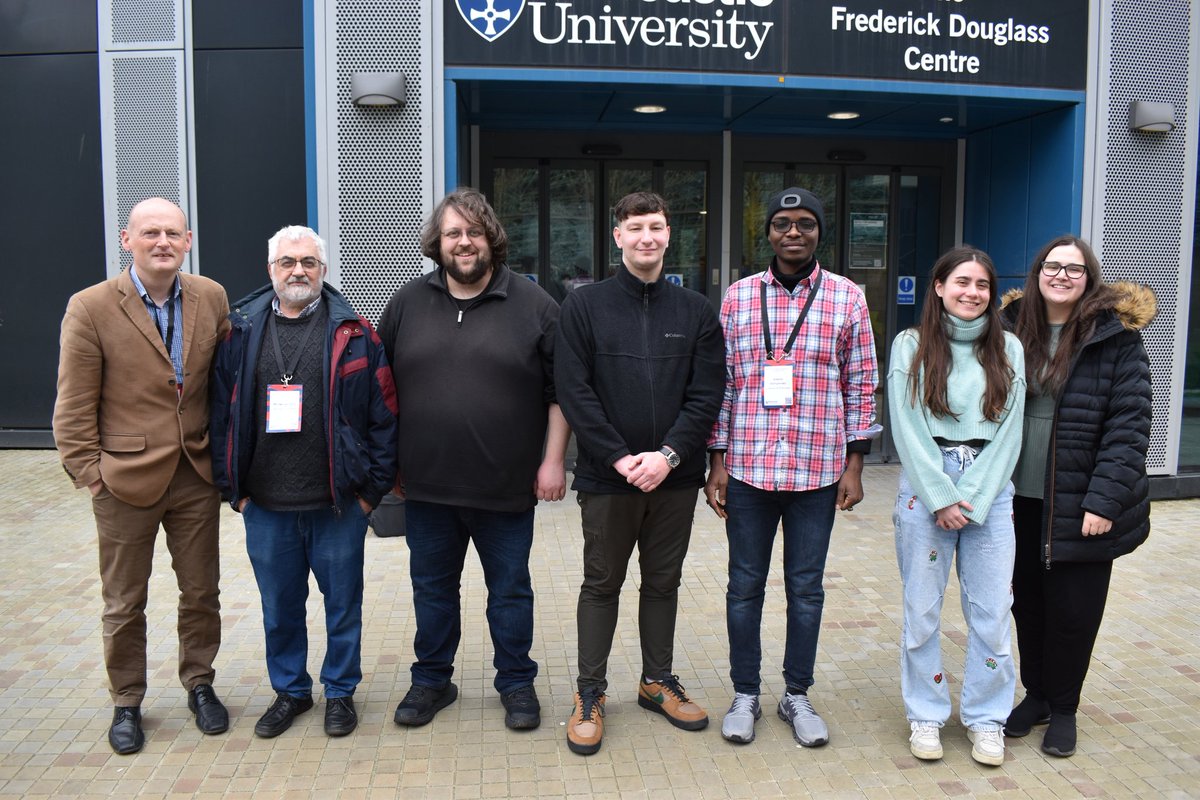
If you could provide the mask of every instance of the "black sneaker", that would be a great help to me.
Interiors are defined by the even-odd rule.
[[[272,738],[279,735],[291,727],[296,716],[309,710],[313,707],[313,701],[311,696],[295,697],[278,692],[276,699],[267,711],[257,722],[254,729],[255,734],[261,738]]]
[[[506,711],[505,724],[507,728],[516,730],[533,729],[540,725],[540,705],[533,685],[527,685],[501,695],[501,701]]]
[[[456,685],[452,682],[441,688],[417,685],[412,686],[396,709],[394,720],[397,725],[420,726],[429,723],[439,711],[457,700],[458,691]]]
[[[324,732],[331,737],[338,737],[347,735],[356,729],[358,722],[358,718],[352,696],[327,698],[324,722]]]
[[[1029,734],[1034,725],[1047,725],[1050,721],[1050,708],[1048,702],[1028,695],[1013,709],[1008,717],[1003,729],[1004,736],[1015,738],[1020,738]]]

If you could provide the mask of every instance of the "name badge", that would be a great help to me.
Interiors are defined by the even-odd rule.
[[[272,384],[267,387],[266,433],[297,432],[301,431],[303,385]]]
[[[762,383],[764,407],[769,408],[789,407],[793,405],[794,399],[794,365],[786,361],[768,359],[763,367]]]

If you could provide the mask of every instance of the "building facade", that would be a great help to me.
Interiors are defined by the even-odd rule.
[[[717,302],[730,282],[764,267],[770,254],[761,225],[766,197],[786,185],[805,185],[824,199],[829,226],[818,254],[823,265],[856,280],[867,293],[882,360],[895,333],[913,323],[936,254],[960,241],[986,249],[998,264],[1003,289],[1019,284],[1035,251],[1046,239],[1069,230],[1093,241],[1108,279],[1132,279],[1154,288],[1161,312],[1146,333],[1155,390],[1150,465],[1159,497],[1200,492],[1200,346],[1196,248],[1200,91],[1200,8],[1185,0],[899,0],[800,2],[780,0],[255,0],[11,0],[0,6],[0,81],[13,123],[1,131],[3,237],[17,258],[0,328],[0,354],[15,384],[0,405],[0,445],[47,446],[60,314],[69,293],[126,267],[116,236],[133,202],[154,193],[177,200],[188,212],[197,241],[186,268],[214,277],[236,298],[263,281],[265,239],[284,223],[308,222],[331,242],[331,278],[373,319],[397,285],[430,268],[419,252],[416,232],[438,198],[456,185],[477,185],[492,199],[510,235],[510,265],[560,298],[577,284],[604,278],[618,262],[608,209],[627,190],[653,188],[673,205],[667,276]],[[875,456],[895,457],[886,437]],[[53,274],[39,267],[51,252]]]

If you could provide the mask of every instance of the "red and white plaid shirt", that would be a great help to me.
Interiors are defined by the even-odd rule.
[[[878,372],[873,333],[865,297],[859,287],[849,279],[820,269],[819,264],[810,276],[802,280],[791,294],[767,271],[737,281],[726,291],[720,315],[726,341],[726,383],[723,403],[708,444],[709,449],[726,450],[725,465],[732,478],[768,491],[808,491],[838,482],[846,465],[846,442],[875,436],[875,394]],[[820,272],[821,284],[791,352],[795,382],[794,404],[788,408],[764,408],[762,380],[766,357],[760,306],[761,284],[766,283],[771,341],[777,354],[782,350]]]

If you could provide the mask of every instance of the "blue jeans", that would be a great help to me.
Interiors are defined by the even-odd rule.
[[[310,570],[324,598],[327,642],[320,678],[327,698],[352,696],[361,679],[361,647],[364,551],[367,518],[356,500],[344,503],[337,515],[331,508],[307,511],[270,511],[248,502],[243,510],[247,550],[260,591],[266,642],[266,661],[273,690],[295,697],[311,695],[313,682],[307,670],[308,642],[306,611]]]
[[[533,537],[534,509],[523,512],[501,512],[409,500],[405,503],[407,534],[417,630],[414,645],[416,659],[411,668],[413,685],[443,687],[450,681],[461,632],[460,585],[468,544],[473,542],[481,564],[488,593],[486,612],[494,648],[495,688],[502,694],[533,683],[539,667],[529,656],[533,637],[533,593],[528,566]]]
[[[783,675],[787,689],[806,690],[814,684],[814,667],[824,600],[823,575],[834,519],[837,485],[799,492],[761,490],[730,477],[726,497],[726,529],[729,546],[729,580],[726,598],[727,621],[730,650],[731,680],[737,693],[760,694],[761,622],[766,584],[776,532],[782,518],[784,581],[787,605],[787,620]]]
[[[944,723],[952,713],[949,683],[943,670],[940,642],[941,612],[952,560],[956,561],[963,615],[967,626],[967,643],[960,701],[960,718],[967,728],[998,729],[1005,723],[1014,699],[1016,674],[1011,652],[1011,626],[1009,615],[1013,599],[1011,589],[1015,551],[1012,511],[1013,486],[1008,482],[996,498],[983,525],[972,522],[956,532],[936,527],[934,512],[922,503],[902,470],[894,514],[896,549],[903,589],[904,618],[901,645],[901,688],[908,720]],[[974,460],[970,448],[943,448],[943,470],[956,484]]]

